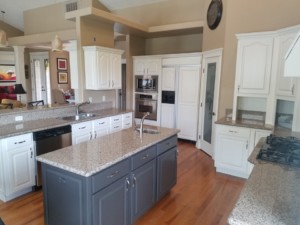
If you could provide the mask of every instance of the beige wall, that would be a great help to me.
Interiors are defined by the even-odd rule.
[[[204,20],[205,17],[204,2],[203,0],[169,0],[167,1],[163,1],[158,3],[150,4],[138,7],[124,9],[122,10],[113,11],[113,13],[117,14],[123,17],[142,24],[150,26],[155,26],[169,24],[184,22],[199,20]]]
[[[202,50],[202,34],[194,34],[190,35],[185,35],[168,37],[164,37],[147,39],[146,42],[146,55],[165,54],[185,53],[196,52],[201,52]]]
[[[224,14],[220,26],[214,31],[209,31],[207,27],[204,27],[203,46],[203,50],[207,50],[219,47],[224,47],[221,80],[220,100],[219,111],[219,116],[224,116],[226,108],[232,108],[233,100],[236,59],[237,42],[236,39],[235,34],[240,33],[268,31],[295,25],[300,23],[300,1],[294,0],[288,0],[284,1],[278,0],[264,0],[266,1],[254,0],[250,1],[246,0],[223,0],[224,8]],[[206,0],[206,8],[210,1],[210,0]],[[213,38],[216,34],[219,38]]]
[[[70,71],[69,60],[69,53],[65,51],[59,52],[55,52],[49,51],[50,65],[50,73],[51,85],[52,95],[53,101],[55,97],[53,94],[53,90],[57,89],[67,91],[71,89]],[[59,70],[57,68],[57,59],[60,58],[67,59],[67,62],[68,66],[66,71],[61,71],[63,72],[67,72],[68,74],[68,83],[66,84],[59,84],[58,81],[58,74]]]
[[[74,29],[75,27],[75,21],[65,20],[64,13],[65,15],[64,3],[57,3],[59,4],[55,4],[51,5],[30,10],[24,11],[23,17],[24,19],[24,29],[25,35],[26,35],[49,32],[56,31]]]
[[[21,36],[25,34],[21,31],[17,29],[2,21],[0,21],[0,29],[6,32],[7,38],[12,37]]]

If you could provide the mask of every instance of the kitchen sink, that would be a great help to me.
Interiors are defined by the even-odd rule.
[[[80,114],[72,116],[61,117],[61,119],[71,121],[78,121],[83,120],[89,118],[95,117],[96,115],[97,114],[89,113],[80,113]]]
[[[157,129],[147,128],[143,128],[143,133],[152,134],[159,134],[160,133]],[[140,128],[138,128],[134,129],[138,132],[140,132]]]

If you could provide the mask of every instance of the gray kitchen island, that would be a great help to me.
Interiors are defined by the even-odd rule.
[[[158,134],[143,133],[142,136],[132,128],[123,130],[103,137],[48,153],[37,157],[38,161],[42,162],[45,221],[46,225],[123,225],[132,224],[166,194],[167,194],[176,183],[177,178],[177,136],[178,130],[157,127]]]

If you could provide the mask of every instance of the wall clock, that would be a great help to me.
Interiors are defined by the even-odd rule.
[[[223,10],[222,4],[222,0],[212,0],[208,8],[207,15],[207,21],[208,27],[212,30],[216,28],[219,24],[221,20],[222,14],[222,8]]]

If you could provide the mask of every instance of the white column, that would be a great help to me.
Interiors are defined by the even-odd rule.
[[[24,52],[25,46],[13,46],[15,55],[15,65],[16,71],[15,71],[17,78],[16,83],[21,84],[26,92],[28,92],[26,84],[25,75],[25,69],[24,56]],[[27,94],[23,94],[21,97],[22,103],[26,103],[27,101]]]

